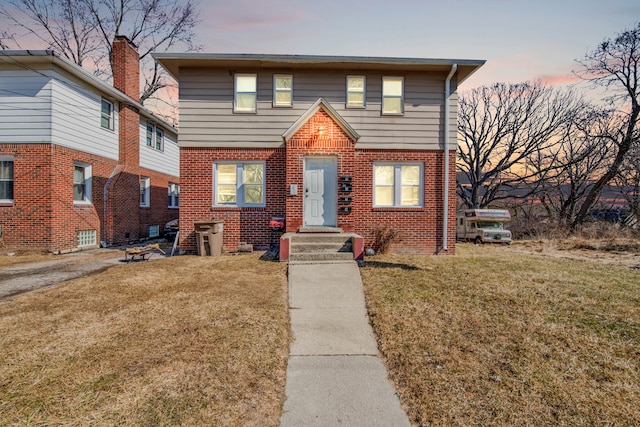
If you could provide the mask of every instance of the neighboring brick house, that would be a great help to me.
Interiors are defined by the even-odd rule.
[[[194,222],[202,220],[224,220],[224,248],[233,252],[241,241],[261,246],[269,244],[270,233],[268,222],[273,217],[285,217],[287,233],[334,227],[361,235],[366,246],[374,245],[376,230],[389,226],[400,233],[391,248],[395,252],[428,253],[455,250],[455,172],[457,109],[457,86],[482,65],[484,61],[282,55],[167,53],[154,55],[155,59],[177,79],[179,84],[182,199],[180,217],[181,231],[180,246],[187,250],[195,250]]]
[[[118,37],[114,42],[114,87],[109,85],[52,51],[0,51],[0,222],[1,242],[5,247],[44,249],[54,252],[95,247],[102,242],[110,245],[158,235],[166,222],[178,217],[179,172],[179,153],[176,129],[152,114],[139,103],[139,56],[126,37]]]

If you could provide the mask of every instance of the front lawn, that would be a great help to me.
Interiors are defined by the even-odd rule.
[[[537,254],[516,252],[507,247],[458,245],[458,255],[429,257],[379,256],[368,258],[362,273],[371,318],[389,374],[414,425],[521,425],[640,425],[640,271],[625,267],[602,264],[598,262],[555,258]]]
[[[283,399],[289,344],[285,265],[262,261],[255,254],[233,257],[178,257],[116,266],[103,273],[19,296],[0,303],[0,425],[154,425],[219,425],[278,426]]]

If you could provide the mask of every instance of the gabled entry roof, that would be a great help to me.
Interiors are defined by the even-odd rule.
[[[307,121],[313,117],[313,115],[321,109],[327,113],[332,119],[347,135],[351,139],[356,143],[360,137],[360,136],[348,123],[325,99],[321,97],[286,130],[282,135],[282,137],[285,143],[289,141],[296,133],[301,128],[305,125]]]

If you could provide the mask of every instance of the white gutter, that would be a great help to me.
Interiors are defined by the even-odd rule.
[[[444,117],[444,180],[443,215],[443,243],[442,248],[444,252],[448,251],[448,224],[449,184],[450,167],[449,162],[449,150],[450,128],[449,118],[450,114],[450,103],[449,99],[451,90],[450,85],[451,80],[457,69],[457,64],[454,63],[446,79],[445,84]]]

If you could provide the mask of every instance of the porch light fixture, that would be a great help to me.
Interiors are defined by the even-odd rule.
[[[320,136],[324,135],[325,131],[325,130],[324,126],[319,126],[316,131],[316,135]]]

